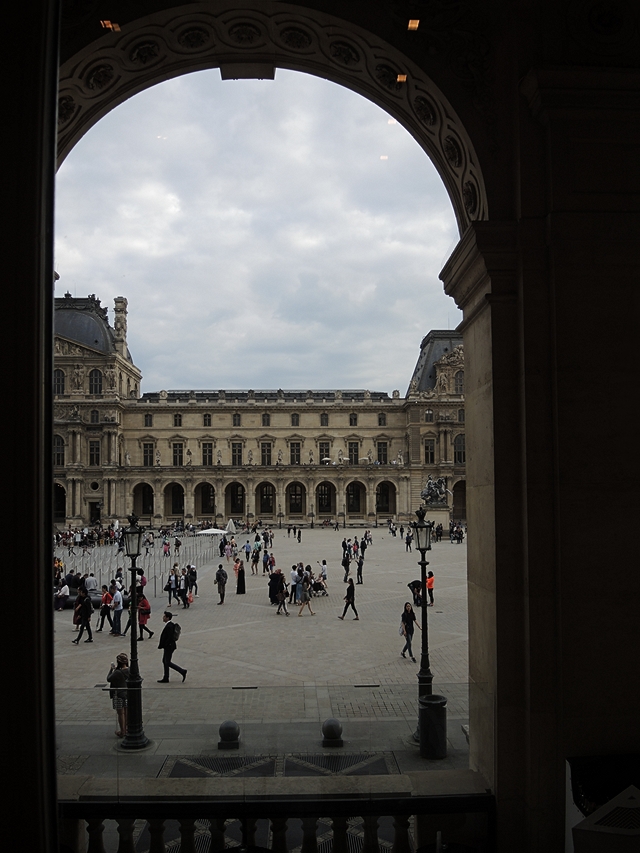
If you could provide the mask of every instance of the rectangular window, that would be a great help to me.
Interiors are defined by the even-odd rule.
[[[152,467],[154,463],[154,444],[150,442],[148,443],[143,443],[143,465],[146,467]]]
[[[379,464],[387,464],[388,460],[388,443],[385,441],[379,441],[377,444],[377,456]]]
[[[298,427],[300,422],[300,418],[299,414],[295,413],[291,415],[291,426],[294,427]]]
[[[358,464],[359,452],[359,442],[348,442],[348,450],[349,462],[352,464]]]
[[[429,464],[431,465],[435,464],[435,439],[425,439],[425,464]]]
[[[330,442],[319,442],[318,449],[320,460],[322,462],[330,459]]]
[[[173,466],[182,466],[184,457],[184,444],[181,442],[174,442],[172,448],[173,446]]]
[[[301,446],[300,442],[290,442],[290,465],[299,465],[301,457]]]
[[[232,425],[235,427],[240,427],[241,425],[241,416],[239,413],[235,413],[232,417]]]
[[[213,466],[213,442],[202,442],[202,466]]]
[[[89,440],[89,466],[100,466],[100,444],[101,444],[99,440]]]
[[[232,450],[232,465],[243,465],[242,461],[243,451],[242,442],[232,442],[231,448]]]
[[[181,427],[182,425],[182,415],[179,413],[175,413],[173,418],[174,426],[175,427]]]
[[[328,427],[329,425],[329,417],[328,413],[321,413],[320,418],[320,425],[323,427]]]
[[[145,414],[144,417],[144,426],[147,427],[152,427],[153,425],[153,415],[151,414]]]
[[[271,459],[272,447],[271,442],[261,442],[261,464],[267,466],[271,466]]]
[[[206,427],[211,427],[211,414],[206,412],[203,416],[203,426]]]

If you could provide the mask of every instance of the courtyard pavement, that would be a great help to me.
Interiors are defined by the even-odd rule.
[[[425,762],[412,740],[418,713],[416,673],[419,667],[421,634],[416,630],[413,649],[419,664],[399,657],[403,642],[397,631],[403,606],[411,597],[406,584],[419,577],[418,552],[407,553],[400,537],[392,537],[385,528],[373,529],[373,545],[367,549],[362,585],[356,586],[356,604],[361,620],[353,621],[351,612],[340,622],[345,588],[340,564],[342,537],[362,536],[362,529],[333,530],[304,528],[300,544],[284,530],[276,530],[272,553],[288,580],[291,565],[300,560],[317,568],[317,561],[328,560],[329,596],[312,598],[313,616],[290,605],[290,616],[278,615],[267,599],[267,576],[246,574],[246,595],[236,595],[232,564],[213,556],[209,537],[184,537],[180,566],[193,559],[198,569],[199,594],[188,611],[175,604],[171,608],[183,631],[173,660],[189,672],[184,684],[176,672],[168,685],[156,683],[162,676],[161,653],[157,647],[167,598],[161,589],[173,559],[140,558],[149,578],[147,589],[153,612],[148,625],[156,634],[138,645],[143,688],[143,721],[150,745],[142,752],[123,754],[114,735],[116,719],[107,690],[106,675],[118,652],[130,650],[130,640],[95,632],[96,617],[92,620],[94,643],[75,646],[71,610],[54,613],[55,640],[56,735],[61,796],[74,789],[71,777],[100,779],[104,795],[123,790],[125,780],[157,779],[171,774],[179,757],[230,755],[218,752],[218,728],[223,720],[236,720],[240,726],[240,748],[234,756],[322,754],[321,722],[331,716],[343,723],[344,753],[374,753],[386,756],[388,773],[468,768],[468,747],[461,727],[468,723],[468,670],[466,544],[435,543],[427,556],[435,576],[435,607],[427,609],[433,692],[447,697],[447,759]],[[230,575],[225,603],[219,607],[214,577],[218,562],[222,562]],[[113,547],[105,547],[91,557],[93,571],[104,563],[107,574],[115,564]],[[236,540],[242,544],[248,538],[239,533]],[[129,561],[121,556],[120,564],[127,569]]]

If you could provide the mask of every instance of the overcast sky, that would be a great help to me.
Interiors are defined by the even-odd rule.
[[[462,316],[436,276],[458,239],[454,216],[445,188],[428,158],[405,129],[374,104],[336,84],[296,72],[277,70],[275,81],[221,81],[217,69],[190,74],[156,86],[132,98],[103,118],[78,144],[59,170],[56,191],[56,296],[97,294],[113,322],[113,297],[128,298],[128,342],[134,361],[143,372],[142,392],[165,389],[276,388],[293,389],[364,388],[405,393],[418,355],[421,338],[431,329],[455,328]]]

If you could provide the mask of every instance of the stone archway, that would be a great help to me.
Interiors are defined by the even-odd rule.
[[[380,106],[404,125],[432,160],[450,196],[461,234],[472,221],[488,219],[487,195],[478,158],[469,135],[449,101],[422,69],[396,48],[360,28],[314,10],[292,6],[273,8],[256,0],[230,4],[222,0],[164,9],[128,23],[117,32],[111,30],[64,61],[60,69],[58,108],[58,163],[62,162],[79,139],[107,112],[133,95],[160,82],[196,70],[219,68],[223,79],[254,78],[274,78],[276,68],[295,70],[326,78],[359,93]]]

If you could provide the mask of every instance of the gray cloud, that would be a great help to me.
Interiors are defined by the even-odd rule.
[[[381,109],[343,87],[309,76],[278,70],[275,81],[221,81],[217,71],[199,72],[161,84],[124,103],[95,126],[68,157],[57,176],[56,267],[61,276],[56,291],[80,296],[95,292],[109,308],[116,294],[129,298],[129,348],[145,377],[142,389],[248,387],[365,387],[387,391],[407,388],[422,336],[431,328],[454,328],[461,314],[442,290],[437,274],[457,235],[454,217],[445,189],[430,161],[400,124],[391,122]]]

